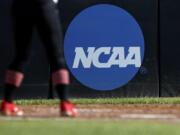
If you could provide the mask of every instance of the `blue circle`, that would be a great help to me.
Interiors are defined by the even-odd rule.
[[[107,66],[110,59],[113,53],[113,47],[115,51],[117,48],[124,48],[124,55],[120,55],[115,59],[121,62],[119,58],[124,56],[124,59],[128,57],[130,47],[139,48],[140,56],[140,60],[142,64],[144,56],[144,39],[142,31],[139,25],[135,19],[128,12],[121,8],[113,5],[105,4],[97,4],[99,5],[92,6],[84,10],[75,17],[69,26],[66,33],[64,43],[64,49],[65,57],[67,65],[74,77],[84,85],[90,88],[103,91],[115,89],[121,87],[129,82],[137,73],[140,67],[130,64],[123,67],[116,64],[109,66]],[[110,49],[110,54],[108,50],[107,54],[103,53],[100,53],[99,58],[96,58],[95,52],[99,49],[99,52],[102,48],[106,48]],[[101,68],[95,66],[93,60],[104,64],[105,67]],[[82,62],[82,60],[83,56],[86,57],[86,61],[83,61],[83,63],[86,63],[86,69]],[[88,54],[88,47],[93,53]],[[75,63],[79,63],[77,67],[74,66]],[[91,64],[88,68],[88,60]],[[79,55],[81,51],[83,55]],[[79,51],[75,52],[76,48]],[[135,56],[131,57],[132,60]],[[81,60],[79,59],[81,56]]]

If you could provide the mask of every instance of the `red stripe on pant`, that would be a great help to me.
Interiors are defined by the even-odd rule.
[[[5,83],[8,84],[15,85],[13,86],[20,87],[21,84],[23,80],[24,76],[24,74],[20,72],[9,70],[6,72],[5,81]]]
[[[69,73],[66,69],[61,69],[57,71],[52,74],[52,81],[54,85],[62,84],[66,85],[70,84]]]

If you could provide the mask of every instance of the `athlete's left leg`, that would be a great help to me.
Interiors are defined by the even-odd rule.
[[[32,37],[33,25],[33,19],[31,15],[31,11],[29,9],[31,8],[30,5],[22,0],[14,0],[12,6],[12,19],[13,29],[15,49],[15,56],[8,69],[6,73],[5,80],[5,85],[4,92],[3,101],[0,106],[0,111],[3,115],[14,116],[22,116],[23,114],[22,110],[17,107],[13,102],[13,97],[16,92],[16,90],[20,87],[24,77],[24,71],[29,59],[31,51],[31,46],[30,42]]]
[[[68,92],[70,83],[70,79],[68,70],[66,68],[63,53],[63,37],[61,25],[59,17],[59,12],[56,6],[58,6],[51,0],[45,0],[42,7],[38,8],[39,10],[37,13],[37,29],[44,45],[48,56],[49,61],[51,65],[52,71],[52,80],[54,85],[55,85],[58,96],[61,101],[60,106],[61,110],[61,114],[65,116],[71,116],[73,117],[77,115],[76,109],[75,108],[73,104],[69,101]]]

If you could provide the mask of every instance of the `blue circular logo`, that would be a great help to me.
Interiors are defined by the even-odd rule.
[[[76,16],[69,26],[65,36],[64,47],[65,57],[68,67],[73,75],[78,80],[84,85],[93,89],[102,91],[115,89],[120,87],[128,83],[137,73],[142,63],[144,55],[144,39],[143,34],[139,25],[135,19],[128,12],[121,8],[113,5],[105,4],[100,4],[88,8],[84,10]]]

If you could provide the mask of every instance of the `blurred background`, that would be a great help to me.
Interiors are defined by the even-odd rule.
[[[118,6],[124,9],[134,16],[140,25],[144,34],[145,40],[145,58],[142,66],[135,78],[126,85],[116,90],[105,92],[101,92],[93,90],[81,85],[72,75],[71,78],[71,96],[80,98],[111,97],[169,97],[180,96],[180,66],[179,61],[180,53],[180,46],[179,42],[180,32],[180,16],[179,12],[180,1],[178,0],[157,0],[60,0],[58,7],[60,10],[60,17],[63,27],[63,32],[65,33],[68,26],[74,17],[84,9],[90,6],[102,3],[113,4]],[[20,99],[29,98],[33,99],[38,98],[47,98],[49,95],[49,89],[51,89],[50,81],[50,67],[48,63],[44,49],[35,30],[32,42],[33,48],[29,65],[28,64],[23,85],[16,95],[16,98]],[[14,55],[13,39],[12,35],[11,16],[10,11],[12,0],[0,0],[0,97],[2,96],[4,75],[6,69],[10,63]]]

